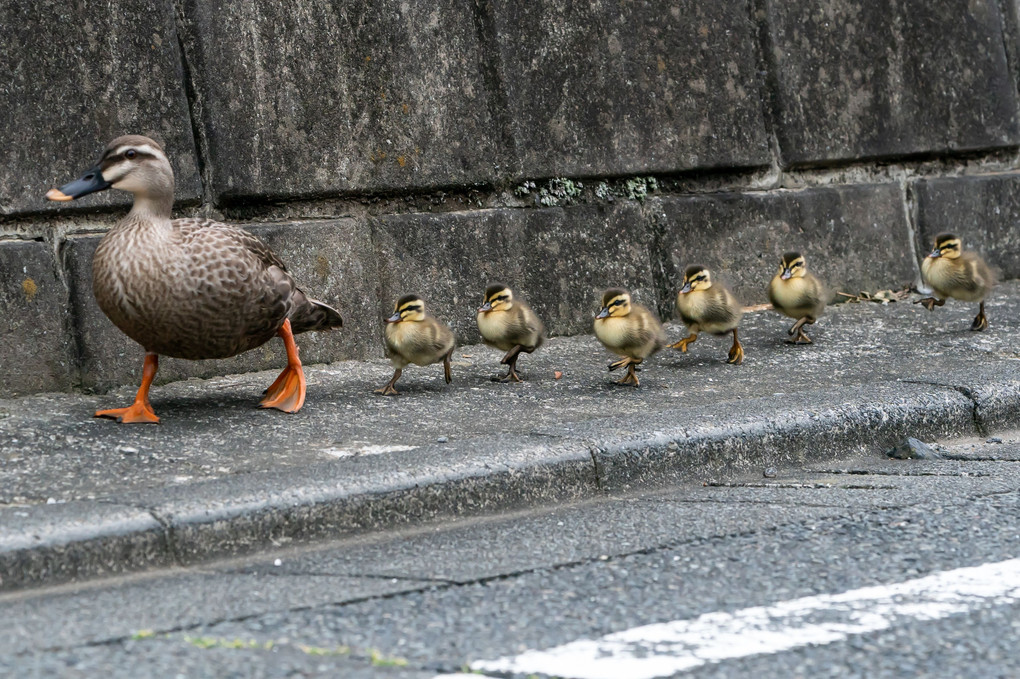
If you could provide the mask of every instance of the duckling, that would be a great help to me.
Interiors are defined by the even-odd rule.
[[[503,377],[492,377],[493,381],[505,382],[522,381],[516,370],[516,365],[520,352],[531,353],[541,346],[545,338],[544,325],[531,308],[520,299],[515,299],[510,288],[502,284],[492,284],[485,291],[483,305],[479,308],[476,319],[479,330],[485,343],[506,353],[500,363],[508,366],[508,374]]]
[[[630,294],[623,288],[614,288],[604,291],[602,298],[602,310],[595,316],[594,329],[597,339],[608,349],[624,358],[608,365],[608,369],[612,371],[622,367],[628,367],[627,375],[616,383],[623,385],[627,384],[640,385],[635,370],[642,361],[657,352],[666,345],[665,333],[661,324],[653,313],[641,305],[632,303]]]
[[[445,380],[448,385],[451,381],[451,358],[455,345],[454,336],[450,328],[425,312],[425,303],[418,295],[409,294],[400,298],[395,305],[393,314],[385,320],[386,326],[385,337],[386,353],[395,369],[391,381],[374,392],[385,395],[397,395],[395,384],[402,374],[402,369],[412,363],[419,366],[426,366],[439,362],[443,363]]]
[[[721,336],[733,332],[733,344],[729,352],[727,363],[740,365],[745,354],[738,338],[738,326],[743,314],[742,306],[728,289],[721,284],[712,282],[710,271],[703,266],[693,265],[686,268],[682,287],[678,294],[676,303],[682,319],[689,329],[691,335],[669,346],[686,353],[688,345],[695,342],[699,332],[706,332]]]
[[[928,297],[913,302],[923,304],[929,311],[933,311],[935,306],[943,306],[947,297],[971,302],[980,301],[979,311],[971,326],[971,331],[984,331],[988,326],[984,305],[984,299],[996,284],[995,275],[981,257],[974,253],[962,251],[962,240],[953,234],[945,233],[936,236],[933,250],[923,259],[921,267],[923,280],[930,286],[937,297]]]
[[[808,344],[812,342],[803,329],[804,324],[813,324],[824,312],[829,297],[825,286],[811,273],[807,270],[805,258],[798,252],[788,252],[783,255],[778,272],[771,281],[768,290],[769,299],[775,309],[786,316],[799,320],[789,329],[788,334],[795,338],[786,342],[796,344]]]
[[[117,327],[145,349],[142,383],[131,407],[96,411],[95,416],[114,419],[122,423],[159,423],[148,397],[161,355],[192,360],[230,357],[257,347],[278,335],[284,340],[288,365],[266,392],[259,406],[295,413],[305,401],[306,383],[293,335],[343,326],[337,310],[306,295],[280,260],[261,240],[240,228],[206,219],[190,218],[171,220],[175,176],[160,144],[144,136],[128,135],[110,141],[98,162],[76,180],[45,194],[49,200],[68,201],[111,188],[134,193],[133,208],[104,235],[93,256],[93,291],[100,308]]]

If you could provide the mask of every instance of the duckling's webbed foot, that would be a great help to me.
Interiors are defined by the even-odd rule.
[[[913,301],[914,304],[921,304],[925,306],[929,311],[933,311],[936,306],[942,307],[945,303],[945,300],[932,297],[928,297]]]
[[[791,340],[789,339],[785,342],[792,344],[811,344],[812,340],[804,333],[803,326],[806,324],[813,324],[815,320],[808,316],[805,316],[800,319],[789,329],[788,334],[794,338]]]
[[[801,328],[793,339],[787,339],[785,343],[797,345],[808,344],[813,343],[811,339],[806,335],[802,328]]]
[[[628,364],[628,371],[626,375],[616,383],[622,385],[627,385],[632,384],[635,386],[639,386],[639,381],[636,372],[636,364],[632,362]]]
[[[504,357],[500,363],[508,366],[508,371],[506,375],[501,377],[494,377],[490,379],[495,382],[505,383],[514,382],[523,382],[522,378],[516,373],[516,364],[520,354],[523,349],[522,345],[515,345]]]
[[[402,374],[402,369],[395,369],[394,374],[390,381],[384,386],[374,390],[374,393],[385,395],[396,395],[399,393],[395,388],[395,384]]]
[[[673,344],[669,345],[669,348],[676,349],[686,354],[688,345],[696,341],[698,334],[692,332],[688,337],[684,338]]]
[[[737,331],[735,328],[732,332],[734,341],[728,355],[727,363],[737,365],[741,364],[744,357],[744,352],[742,346],[739,341],[737,335]]]
[[[983,300],[980,304],[979,314],[974,319],[971,327],[971,331],[982,331],[988,328],[988,322],[984,312],[984,303]]]
[[[495,382],[505,383],[514,382],[521,382],[523,381],[517,373],[516,370],[516,363],[519,356],[519,352],[514,354],[512,358],[508,363],[508,371],[506,375],[501,377],[492,377],[491,380]]]
[[[608,365],[608,370],[613,371],[619,368],[631,365],[632,358],[631,360],[629,357],[625,357]]]

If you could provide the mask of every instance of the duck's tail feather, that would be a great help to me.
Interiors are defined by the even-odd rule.
[[[300,299],[294,300],[296,302],[289,316],[294,334],[312,331],[320,331],[343,326],[343,320],[339,312],[332,307],[320,301],[305,297],[299,292]]]

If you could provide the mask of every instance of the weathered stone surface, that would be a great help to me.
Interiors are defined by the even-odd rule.
[[[43,391],[66,390],[71,386],[73,348],[70,344],[67,289],[58,276],[51,246],[43,242],[25,241],[0,241],[0,381],[5,393],[16,395]]]
[[[107,576],[147,567],[168,567],[173,561],[160,523],[144,508],[84,501],[61,504],[6,507],[0,508],[0,591],[20,589],[41,584],[54,584],[70,580]]]
[[[8,2],[0,4],[0,25],[5,28],[0,47],[0,139],[0,214],[55,208],[59,206],[43,199],[47,189],[70,181],[95,162],[106,142],[123,133],[138,133],[152,136],[165,145],[177,176],[177,198],[196,199],[201,190],[171,3],[127,0],[113,4],[89,1],[78,3],[43,0],[39,2]],[[124,196],[110,193],[92,201],[126,203]]]
[[[513,210],[503,209],[441,214],[427,213],[388,216],[375,221],[373,237],[377,248],[382,295],[379,316],[391,314],[394,301],[408,292],[422,295],[432,313],[452,326],[461,344],[480,341],[475,319],[485,286],[497,281],[509,285],[538,312],[551,334],[572,334],[589,331],[604,288],[617,285],[631,288],[637,299],[651,304],[655,299],[649,256],[651,237],[636,205],[622,203],[615,206],[583,206],[563,208]]]
[[[623,3],[606,0],[578,3],[562,0],[535,2],[493,0],[491,7],[501,72],[525,176],[538,176],[664,172],[703,167],[767,165],[769,158],[754,56],[754,32],[743,0],[683,0],[666,7],[659,3]]]
[[[1008,69],[1003,42],[1003,20],[995,0],[954,0],[936,3],[920,0],[865,5],[854,0],[829,0],[817,6],[783,0],[767,0],[767,15],[772,45],[771,59],[777,71],[777,132],[784,161],[792,164],[1001,147],[1018,143],[1016,89]]]
[[[930,251],[936,235],[942,232],[951,232],[961,237],[965,248],[978,252],[1006,278],[1020,278],[1020,231],[1017,227],[1020,222],[1020,174],[1011,173],[1001,175],[958,177],[917,181],[915,185],[920,243],[919,252],[921,256]]]
[[[318,195],[348,191],[380,190],[490,181],[504,164],[503,143],[491,107],[471,1],[445,0],[431,3],[408,3],[395,0],[321,3],[311,0],[289,2],[234,0],[214,4],[189,0],[185,9],[190,55],[195,62],[206,111],[206,131],[210,144],[214,191],[222,197]]]
[[[304,290],[310,295],[338,308],[346,321],[343,328],[325,333],[306,333],[297,337],[303,363],[320,363],[349,358],[359,358],[378,353],[381,335],[375,322],[375,302],[376,276],[367,230],[354,220],[342,220],[300,223],[253,225],[247,229],[260,237],[279,255]],[[92,292],[92,257],[100,236],[72,237],[66,243],[64,260],[70,272],[72,302],[81,347],[80,384],[84,389],[100,391],[140,380],[143,353],[141,347],[121,333],[99,309]],[[189,361],[165,358],[160,363],[157,384],[188,377],[221,375],[282,367],[286,362],[282,341],[272,340],[261,347],[230,359],[202,361]]]
[[[649,209],[660,226],[657,249],[666,260],[662,268],[667,297],[661,302],[671,310],[686,267],[691,264],[703,264],[716,272],[745,304],[767,303],[767,285],[776,272],[781,254],[794,249],[804,254],[809,268],[835,292],[853,293],[895,288],[914,279],[916,271],[899,188],[894,183],[758,193],[728,193],[679,198],[664,198],[650,201]]]

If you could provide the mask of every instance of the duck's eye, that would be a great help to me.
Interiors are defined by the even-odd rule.
[[[133,159],[137,156],[137,152],[133,149],[129,149],[124,153],[124,157],[128,159]]]

